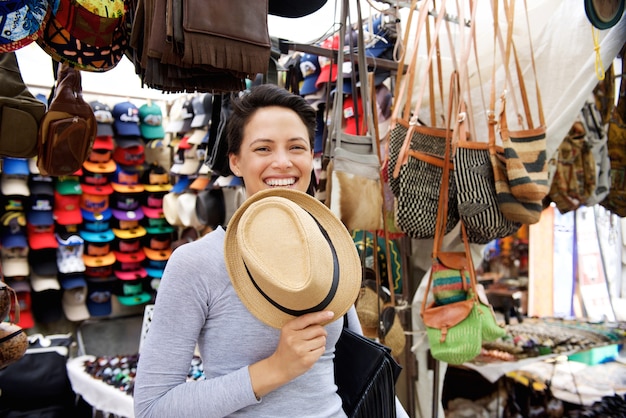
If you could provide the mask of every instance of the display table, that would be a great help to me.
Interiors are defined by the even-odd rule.
[[[102,381],[97,379],[85,372],[84,361],[96,359],[90,355],[84,355],[68,360],[67,365],[68,376],[75,393],[80,396],[96,410],[102,411],[106,414],[112,414],[119,417],[134,418],[134,405],[132,396]]]

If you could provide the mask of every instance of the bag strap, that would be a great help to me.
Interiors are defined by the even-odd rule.
[[[424,4],[421,5],[419,10],[417,27],[413,44],[413,48],[405,72],[404,71],[405,60],[400,61],[397,72],[396,90],[394,94],[395,104],[392,111],[390,128],[393,129],[398,118],[401,117],[406,120],[410,119],[411,104],[414,79],[415,79],[417,54],[421,31],[428,14],[428,6],[431,0],[424,0]],[[412,0],[411,8],[409,14],[407,24],[407,29],[404,38],[404,44],[407,45],[408,41],[409,30],[411,26],[414,9],[416,8],[417,0]],[[405,105],[401,106],[402,102]],[[399,112],[402,108],[402,113]]]
[[[525,116],[528,129],[534,129],[533,119],[529,105],[525,83],[519,59],[512,35],[513,35],[515,8],[515,0],[511,0],[507,4],[507,0],[503,0],[503,2],[508,24],[504,56],[504,67],[508,69],[510,56],[512,51],[515,62],[516,74],[518,79],[520,92],[524,109]],[[524,5],[527,27],[527,32],[529,40],[529,48],[534,78],[538,111],[539,123],[539,127],[545,127],[545,120],[534,56],[534,52],[530,30],[529,20],[526,0],[524,0]],[[505,83],[505,90],[508,83],[512,84],[510,78]],[[501,116],[505,118],[505,128],[506,126],[506,117],[504,111]]]
[[[436,44],[433,40],[429,48],[427,60],[425,66],[424,74],[422,74],[421,81],[418,94],[417,99],[405,138],[401,148],[392,174],[394,178],[397,178],[399,174],[401,166],[407,163],[408,159],[408,153],[411,143],[413,133],[418,123],[418,117],[422,102],[427,78],[427,74],[432,61],[432,57]],[[445,10],[445,6],[446,0],[442,0],[440,9],[435,20],[435,38],[438,37],[439,29],[446,13]]]
[[[346,29],[349,19],[349,0],[342,0],[341,18],[339,34],[339,44],[337,56],[337,80],[335,84],[335,96],[333,102],[333,109],[329,134],[330,138],[335,138],[336,142],[336,147],[340,147],[341,138],[340,134],[343,116],[343,85],[342,68],[345,58],[344,52],[345,48]],[[360,86],[358,92],[353,89],[354,112],[358,114],[358,98],[360,95],[363,111],[363,115],[370,139],[374,130],[371,107],[369,105],[369,94],[367,74],[367,61],[365,55],[363,28],[363,22],[361,13],[360,0],[357,0],[357,7],[358,25],[357,38],[358,70]],[[357,120],[357,134],[361,124]],[[372,141],[372,148],[377,147],[373,139]],[[351,59],[354,49],[350,48]],[[354,75],[354,66],[352,70]]]
[[[459,79],[459,75],[456,71],[452,73],[450,83],[450,91],[448,105],[448,116],[446,141],[442,176],[435,232],[432,257],[433,260],[439,257],[442,246],[448,211],[449,185],[450,173],[453,169],[451,159],[452,149],[451,138],[452,134],[451,129],[451,122],[452,112],[460,99],[459,94],[460,90]],[[477,301],[476,280],[475,273],[467,234],[464,223],[460,219],[461,235],[464,245],[464,252],[467,265],[466,266],[467,271],[470,278],[470,285],[469,289],[465,288],[466,285],[465,280],[461,280],[465,290],[471,290],[473,299]],[[425,313],[427,302],[427,297],[432,288],[432,279],[433,275],[431,270],[421,307],[421,313]]]

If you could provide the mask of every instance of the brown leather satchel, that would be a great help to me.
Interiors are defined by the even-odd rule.
[[[90,106],[83,98],[80,72],[66,64],[61,64],[58,69],[57,84],[56,89],[48,110],[43,118],[38,131],[38,154],[37,165],[42,174],[54,176],[71,175],[79,169],[89,156],[97,131],[97,124],[94,113]]]

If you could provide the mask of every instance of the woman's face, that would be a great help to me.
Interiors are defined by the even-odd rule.
[[[230,168],[234,174],[243,178],[247,195],[251,196],[258,191],[274,187],[286,187],[306,192],[309,187],[313,165],[313,151],[311,147],[306,126],[295,112],[283,107],[271,106],[258,109],[252,116],[245,127],[239,155],[231,154],[229,158]]]

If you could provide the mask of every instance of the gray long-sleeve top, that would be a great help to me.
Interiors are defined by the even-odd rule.
[[[165,269],[158,291],[151,324],[142,344],[134,390],[135,414],[137,418],[150,417],[207,417],[242,416],[259,418],[296,417],[345,417],[334,381],[333,367],[334,347],[344,325],[340,319],[326,326],[328,333],[326,351],[309,371],[257,401],[252,388],[247,366],[271,355],[278,345],[280,330],[267,326],[253,316],[241,302],[232,286],[225,267],[223,245],[225,230],[219,228],[200,239],[177,248],[172,254]],[[207,380],[187,382],[187,376],[197,342]],[[353,306],[348,313],[348,322],[351,329],[361,333],[360,324]]]

